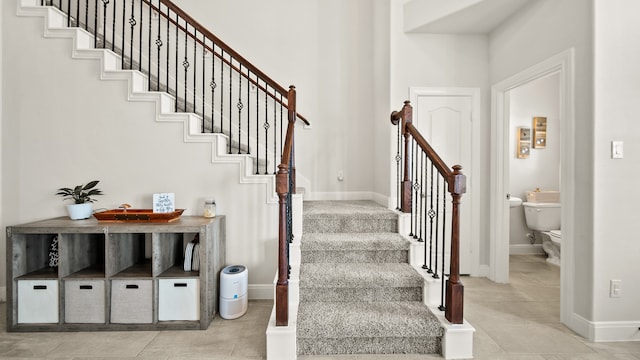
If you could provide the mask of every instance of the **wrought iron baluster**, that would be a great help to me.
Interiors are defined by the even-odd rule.
[[[71,27],[71,0],[67,0],[67,27]]]
[[[232,142],[232,97],[233,97],[232,93],[233,87],[232,89],[233,81],[232,83],[233,67],[233,58],[230,53],[229,56],[229,116],[228,120],[229,124],[229,139],[228,143],[229,147],[228,149],[228,153],[231,154]]]
[[[265,118],[265,122],[263,126],[265,130],[265,167],[264,174],[267,175],[268,173],[268,160],[267,162],[268,156],[267,152],[268,148],[268,131],[270,127],[269,121],[268,118],[268,98],[267,94],[268,86],[265,80],[265,92],[264,90],[265,96],[264,100]]]
[[[428,273],[433,273],[433,239],[434,229],[433,225],[434,219],[436,215],[436,211],[434,209],[434,198],[433,194],[434,174],[435,169],[432,161],[431,160],[430,187],[430,208],[428,213],[430,225],[429,226],[429,258]]]
[[[123,0],[122,22],[122,33],[121,54],[121,68],[125,70],[125,33],[126,13],[126,8],[127,8],[126,4],[126,0]]]
[[[212,46],[212,76],[210,84],[211,90],[211,132],[214,132],[214,115],[215,93],[215,89],[217,85],[215,81],[215,43],[213,43]]]
[[[148,21],[149,25],[148,28],[149,30],[147,35],[148,39],[148,51],[147,55],[148,59],[147,60],[148,84],[147,88],[150,92],[152,87],[151,84],[151,77],[152,73],[151,68],[151,59],[152,37],[152,4],[153,6],[152,0],[148,0],[150,1],[148,8],[149,8],[148,15]],[[141,11],[141,19],[142,17],[142,8]],[[159,81],[159,77],[156,81],[157,82]],[[141,30],[142,32],[142,25]]]
[[[193,105],[193,113],[197,113],[197,106],[196,108],[197,100],[196,96],[197,92],[197,37],[198,31],[194,27],[193,40],[194,44],[193,51],[193,101],[192,99]],[[204,110],[203,113],[204,115]]]
[[[117,12],[116,14],[117,3],[116,5],[117,0],[113,0],[113,4],[112,6],[113,10],[112,21],[112,27],[111,50],[115,52],[115,40],[116,26],[116,22]]]
[[[77,0],[76,3],[76,18],[75,16],[76,23],[76,27],[80,28],[80,16],[79,12],[80,6],[80,0]],[[115,1],[114,3],[114,9],[115,7]]]
[[[138,44],[139,59],[138,70],[142,72],[142,65],[143,61],[142,57],[143,51],[142,53],[143,35],[143,4],[144,0],[140,0],[140,6],[139,11],[140,17],[139,22],[140,20],[139,35],[139,46]],[[133,54],[132,57],[133,59]]]
[[[202,79],[201,90],[202,122],[202,128],[201,132],[205,134],[205,89],[206,57],[207,53],[206,46],[206,37],[203,33],[202,52]]]
[[[419,205],[420,228],[418,242],[424,242],[424,236],[425,226],[424,221],[425,219],[423,215],[425,207],[424,179],[425,151],[420,150],[420,186],[419,193],[420,207]]]
[[[412,149],[415,147],[415,141],[413,138],[409,145],[409,154],[404,155],[410,157],[411,164],[410,169],[409,177],[414,185],[415,183],[415,168],[414,166],[415,162],[415,158],[414,153],[416,152]],[[416,228],[415,219],[415,205],[416,199],[415,194],[411,198],[411,231],[408,236],[415,238],[416,234],[413,232]],[[408,190],[416,193],[413,189]]]
[[[94,40],[94,48],[97,48],[98,39],[97,35],[98,19],[98,0],[95,0],[94,3],[94,26],[93,30]]]
[[[442,194],[443,204],[442,215],[443,219],[442,224],[442,255],[441,272],[442,276],[441,287],[441,302],[439,307],[439,310],[443,311],[447,310],[444,304],[445,292],[445,275],[446,277],[445,269],[446,263],[445,259],[446,253],[446,186],[444,186],[445,179],[443,176],[443,185]]]
[[[179,55],[179,17],[176,12],[175,29],[176,36],[175,47],[175,64],[174,68],[175,76],[174,74],[175,94],[175,110],[178,111],[179,98],[178,85],[178,81]]]
[[[87,32],[88,30],[88,25],[89,17],[88,19],[89,7],[89,0],[85,0],[85,15],[84,28]],[[124,14],[124,10],[123,8],[123,12]]]
[[[161,18],[160,14],[161,8],[161,4],[160,0],[158,0],[158,6],[157,15],[158,21],[157,28],[158,26],[157,33],[157,37],[155,42],[157,47],[157,64],[156,68],[157,72],[156,87],[156,91],[160,91],[161,87],[161,82],[160,65],[161,61],[160,58],[161,54],[161,50],[163,43],[161,37]],[[148,71],[151,73],[151,70]]]
[[[183,99],[184,103],[184,112],[187,112],[187,99],[188,77],[188,69],[190,65],[188,59],[188,35],[187,37],[189,23],[185,21],[185,33],[184,42],[185,40],[184,47],[184,59],[182,64],[184,68],[184,95]]]
[[[242,132],[241,134],[242,129],[241,124],[243,104],[241,99],[242,95],[242,63],[240,63],[239,68],[239,79],[238,101],[237,105],[238,113],[238,154],[241,154],[241,138]]]
[[[246,141],[247,147],[247,154],[251,154],[250,147],[250,103],[251,105],[250,96],[251,83],[250,76],[250,71],[251,70],[247,69],[247,77],[246,75],[247,83],[247,93],[246,97],[247,109],[246,115],[247,114],[246,118],[247,122],[247,143]]]
[[[436,181],[436,204],[435,227],[435,238],[434,261],[433,274],[432,278],[439,279],[440,277],[438,274],[438,258],[439,236],[439,232],[438,232],[440,217],[440,179],[441,175],[438,173]]]
[[[129,23],[131,27],[130,48],[130,52],[129,69],[133,69],[133,55],[134,33],[134,28],[137,22],[135,18],[135,13],[134,15],[135,7],[135,0],[132,0],[131,7],[131,18],[129,19]]]
[[[169,47],[171,44],[171,38],[169,35],[169,15],[170,15],[169,11],[169,7],[167,7],[167,46],[165,51],[167,54],[167,68],[165,71],[166,78],[165,83],[167,87],[167,93],[171,95],[171,90],[169,87]],[[160,32],[160,30],[157,31]]]
[[[107,27],[106,28],[107,22],[107,5],[109,4],[109,0],[102,0],[103,4],[103,39],[102,48],[106,48],[106,43],[107,35],[106,31]]]
[[[277,172],[276,158],[277,148],[277,133],[276,135],[277,127],[277,106],[276,101],[274,96],[273,101],[273,136],[274,137],[273,152],[274,176]]]
[[[223,127],[223,123],[224,123],[223,119],[224,101],[224,53],[225,53],[224,49],[221,49],[221,53],[220,60],[221,60],[220,67],[220,88],[221,86],[220,93],[220,132],[224,134]]]
[[[258,175],[259,173],[259,157],[260,153],[259,148],[259,136],[260,132],[259,119],[259,86],[259,79],[257,75],[256,76],[256,85],[257,89],[256,94],[256,157],[255,161],[256,169],[255,174]]]

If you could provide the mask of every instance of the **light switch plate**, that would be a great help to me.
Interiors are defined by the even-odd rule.
[[[622,159],[624,155],[623,142],[624,141],[612,141],[611,144],[611,158],[614,159]]]

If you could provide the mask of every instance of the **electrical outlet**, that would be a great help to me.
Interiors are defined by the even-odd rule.
[[[621,297],[622,293],[622,280],[610,280],[610,297],[613,298],[617,298]]]

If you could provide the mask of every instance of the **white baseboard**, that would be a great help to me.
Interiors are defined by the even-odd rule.
[[[596,322],[590,321],[579,315],[574,313],[571,318],[570,328],[587,339],[594,342],[607,342],[640,341],[640,321],[602,321]]]
[[[481,264],[479,267],[478,272],[477,274],[473,274],[470,276],[477,277],[484,277],[488,278],[490,271],[490,266],[485,264]]]
[[[248,289],[249,299],[264,300],[274,300],[274,284],[249,284]]]
[[[509,247],[509,251],[510,255],[536,255],[545,253],[543,249],[541,244],[511,244]]]
[[[6,287],[2,286],[4,287],[0,287],[0,302],[6,302],[7,298],[6,293]]]

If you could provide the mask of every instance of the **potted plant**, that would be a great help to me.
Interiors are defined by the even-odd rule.
[[[95,188],[99,181],[95,180],[85,184],[78,185],[73,188],[60,188],[56,194],[57,195],[63,196],[63,200],[71,199],[75,202],[73,204],[67,205],[67,209],[69,216],[72,220],[86,219],[92,216],[92,203],[96,201],[92,196],[103,195],[101,190]]]

